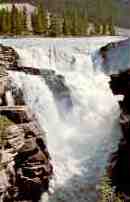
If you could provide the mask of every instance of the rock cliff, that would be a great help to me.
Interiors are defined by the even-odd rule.
[[[10,66],[18,66],[18,61],[19,57],[15,50],[9,47],[5,47],[0,44],[0,141],[0,202],[38,202],[43,192],[49,192],[49,183],[52,178],[53,174],[53,168],[51,162],[51,158],[47,148],[46,137],[45,131],[41,128],[35,116],[26,104],[24,100],[23,92],[16,86],[14,82],[9,79],[8,72]]]
[[[18,64],[16,65],[14,65],[10,64],[8,68],[9,71],[23,72],[26,74],[28,74],[42,77],[44,80],[46,84],[52,93],[55,99],[56,105],[58,110],[63,118],[65,113],[66,115],[66,110],[64,114],[63,112],[63,109],[67,109],[67,111],[71,111],[73,107],[73,104],[70,89],[67,87],[66,82],[64,76],[56,73],[56,71],[49,69],[41,69],[30,67],[19,66]],[[14,92],[16,97],[17,96],[16,102],[18,102],[18,98],[20,98],[19,101],[22,105],[23,101],[22,96],[22,92],[20,92],[20,89],[15,89],[15,85],[13,83],[8,86],[11,86],[11,89],[13,89],[13,94]],[[17,95],[18,92],[18,97]]]
[[[111,177],[113,186],[116,186],[116,191],[122,193],[123,196],[125,201],[130,201],[130,189],[129,191],[130,183],[130,70],[126,70],[128,71],[121,72],[118,74],[111,75],[110,86],[114,95],[122,95],[124,96],[123,100],[119,101],[119,103],[121,111],[120,115],[120,119],[119,119],[122,132],[122,137],[119,144],[118,151],[112,154],[108,171],[110,177]]]

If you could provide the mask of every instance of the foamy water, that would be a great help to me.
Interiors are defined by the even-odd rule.
[[[49,150],[51,154],[55,170],[55,191],[53,195],[48,198],[49,202],[58,202],[62,201],[67,202],[82,202],[89,201],[93,202],[97,200],[96,195],[96,189],[101,175],[103,175],[110,153],[116,150],[119,138],[120,138],[120,129],[118,124],[119,110],[116,98],[113,96],[108,84],[109,79],[102,71],[101,63],[96,69],[93,67],[92,54],[101,47],[109,42],[123,40],[123,38],[117,37],[100,37],[102,38],[62,39],[18,39],[2,40],[3,43],[14,47],[20,55],[20,63],[27,66],[36,67],[42,69],[46,68],[55,70],[59,74],[64,76],[66,83],[70,90],[73,104],[73,108],[71,112],[70,111],[66,112],[66,121],[63,121],[58,111],[55,99],[51,91],[50,91],[43,78],[36,76],[27,75],[24,73],[16,72],[18,73],[10,72],[11,77],[23,91],[26,102],[36,114],[42,127],[46,129],[47,133],[47,138]]]

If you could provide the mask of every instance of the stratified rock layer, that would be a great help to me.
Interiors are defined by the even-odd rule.
[[[35,116],[26,105],[23,94],[22,90],[17,87],[14,82],[9,79],[7,71],[12,66],[18,67],[18,55],[14,49],[0,45],[0,63],[1,67],[0,76],[0,122],[2,116],[6,117],[5,121],[6,120],[10,120],[11,124],[5,128],[5,132],[6,136],[2,137],[3,144],[1,145],[0,158],[0,202],[39,202],[42,192],[48,192],[49,188],[49,182],[52,178],[53,174],[53,168],[51,162],[51,158],[47,148],[46,141],[46,136],[45,132],[40,126]]]
[[[24,66],[19,67],[18,65],[14,66],[15,65],[10,65],[8,69],[12,71],[21,72],[25,72],[23,73],[37,76],[42,76],[40,77],[44,78],[44,79],[46,83],[53,95],[55,99],[57,106],[58,109],[60,113],[62,112],[64,108],[68,110],[66,111],[71,111],[73,107],[72,99],[71,97],[71,93],[69,89],[66,84],[66,82],[64,76],[61,75],[56,73],[56,71],[49,69],[41,69],[30,67],[22,67]],[[61,102],[62,104],[62,110],[59,109],[59,106]],[[16,93],[18,91],[17,89]],[[14,87],[13,89],[15,90]],[[22,92],[21,95],[22,97]],[[22,99],[21,100],[22,102]]]

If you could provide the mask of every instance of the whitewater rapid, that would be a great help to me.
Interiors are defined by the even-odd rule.
[[[20,56],[20,61],[21,65],[29,66],[41,69],[50,69],[54,70],[59,74],[64,76],[67,87],[70,89],[73,106],[71,111],[66,112],[66,120],[63,120],[57,108],[55,99],[52,93],[46,84],[44,78],[25,74],[20,72],[10,72],[10,76],[23,91],[25,100],[30,107],[36,114],[41,125],[47,132],[47,139],[49,150],[51,154],[55,170],[55,191],[53,195],[48,198],[49,202],[58,202],[62,201],[67,202],[83,202],[87,201],[93,202],[97,200],[98,185],[100,178],[104,173],[110,153],[116,150],[120,136],[120,129],[118,121],[119,113],[119,108],[117,103],[117,99],[113,96],[108,84],[109,79],[108,76],[103,73],[101,65],[97,65],[97,69],[93,68],[92,56],[96,50],[110,42],[124,40],[120,37],[104,37],[98,38],[93,38],[71,39],[11,39],[1,40],[1,43],[14,47]]]

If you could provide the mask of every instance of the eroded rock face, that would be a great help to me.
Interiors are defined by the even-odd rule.
[[[14,166],[9,171],[9,175],[7,175],[9,178],[9,185],[4,187],[6,193],[2,202],[23,201],[29,201],[34,202],[39,201],[42,193],[46,191],[48,191],[49,185],[49,181],[52,177],[53,173],[53,169],[50,161],[51,159],[45,142],[43,137],[45,137],[45,136],[44,132],[40,129],[38,124],[37,123],[33,121],[33,122],[21,124],[13,125],[7,128],[7,147],[12,149],[11,151],[16,154],[12,160],[14,162]]]
[[[0,45],[0,63],[1,65],[5,65],[5,69],[8,70],[23,72],[25,72],[25,74],[29,74],[43,77],[46,83],[50,89],[51,90],[56,102],[57,107],[61,115],[63,115],[71,111],[73,106],[72,102],[71,93],[69,89],[66,84],[65,80],[63,76],[56,73],[55,71],[46,69],[42,70],[37,69],[39,68],[27,67],[19,66],[18,61],[19,63],[19,57],[17,53],[13,48],[7,47]],[[23,105],[25,104],[24,99],[23,93],[22,93],[21,89],[17,88],[15,84],[11,81],[9,81],[10,83],[6,86],[8,87],[7,90],[10,90],[11,94],[12,92],[12,97],[13,97],[15,101],[15,105]],[[6,104],[6,99],[5,101],[3,97],[3,103]],[[66,113],[62,114],[62,113],[63,109],[65,112]]]
[[[130,201],[130,193],[129,189],[130,185],[130,70],[128,70],[115,75],[111,76],[110,86],[112,90],[112,92],[116,95],[124,95],[123,101],[119,101],[120,108],[121,108],[120,120],[120,124],[122,131],[122,138],[120,141],[119,147],[117,152],[113,154],[111,159],[110,161],[109,170],[109,174],[112,179],[113,185],[116,185],[118,191],[121,191],[124,195],[125,201]]]
[[[31,137],[31,139],[34,137],[39,138],[43,137],[45,142],[45,132],[41,129],[39,125],[36,121],[31,121],[33,122],[12,125],[7,128],[6,131],[7,135],[7,139],[8,143],[12,144],[11,147],[13,147],[16,143],[16,146],[18,146],[17,139],[19,143],[19,141],[21,141],[21,145],[20,149],[26,151],[24,150],[27,150],[24,148],[28,147],[30,150],[30,145],[31,147],[35,147],[35,143],[31,145],[30,144],[29,146],[30,142],[26,143],[26,142],[28,139],[29,133]],[[18,151],[19,149],[20,148],[14,148]],[[27,139],[26,137],[27,135]]]
[[[0,96],[1,98],[4,94],[6,90],[7,84],[7,77],[5,76],[3,77],[1,77],[0,80]]]
[[[47,192],[49,188],[49,182],[52,178],[53,174],[53,168],[51,162],[51,158],[47,148],[46,137],[45,132],[40,126],[35,116],[31,111],[26,105],[23,94],[22,90],[18,88],[12,80],[8,77],[7,70],[12,66],[18,67],[18,55],[14,49],[0,45],[0,64],[1,68],[0,77],[0,115],[5,117],[10,120],[12,124],[6,128],[5,132],[6,134],[3,145],[0,145],[0,202],[39,202],[42,192]]]
[[[44,77],[47,84],[57,98],[60,99],[60,97],[62,98],[64,96],[70,96],[70,92],[67,86],[66,86],[64,77],[61,75],[57,75],[55,71],[51,70],[49,70],[45,69],[45,70],[41,72],[43,77]]]
[[[12,80],[8,80],[8,85],[7,90],[11,91],[13,98],[15,101],[15,105],[25,105],[24,96],[22,90],[19,88],[17,86]]]
[[[130,70],[126,70],[128,71],[121,72],[118,74],[114,74],[109,77],[111,78],[110,85],[111,90],[112,88],[113,94],[117,95],[122,94],[120,95],[125,95],[125,97],[128,93],[129,95],[130,87]]]
[[[2,64],[6,65],[6,67],[7,69],[9,65],[17,65],[18,63],[18,61],[19,57],[17,53],[14,49],[10,47],[4,46],[1,44],[0,45],[0,64]]]
[[[63,112],[65,112],[66,115],[66,112],[70,112],[72,110],[73,106],[73,104],[70,90],[69,89],[67,86],[66,82],[64,78],[64,76],[56,74],[56,72],[52,70],[43,69],[45,70],[43,72],[41,69],[41,74],[44,78],[46,83],[50,89],[53,94],[54,97],[57,105],[57,107],[61,115],[64,116]]]
[[[13,105],[13,109],[10,109],[10,107],[8,108],[6,107],[4,111],[4,107],[0,112],[0,114],[7,117],[7,118],[11,120],[16,124],[25,123],[29,123],[29,122],[34,120],[35,118],[35,116],[31,113],[30,108],[29,110],[26,106],[24,107],[23,105],[24,109],[25,110],[18,110],[18,108],[15,108]]]

